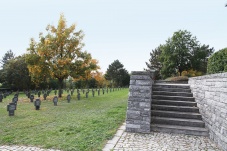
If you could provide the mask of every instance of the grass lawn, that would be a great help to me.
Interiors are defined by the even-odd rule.
[[[93,97],[89,94],[89,98],[85,98],[85,94],[81,94],[81,100],[77,100],[75,94],[72,98],[71,102],[67,103],[65,91],[62,98],[58,103],[58,106],[54,106],[52,100],[54,94],[52,93],[47,99],[47,101],[42,101],[40,110],[35,110],[34,104],[29,102],[23,94],[19,94],[19,99],[15,116],[8,116],[8,112],[6,110],[8,103],[11,102],[13,95],[9,96],[0,103],[0,145],[20,145],[35,146],[43,148],[52,148],[67,151],[82,151],[84,150],[93,151],[101,150],[104,146],[108,139],[111,139],[120,125],[125,121],[128,93],[128,89],[124,89],[119,91],[115,91],[107,94]]]

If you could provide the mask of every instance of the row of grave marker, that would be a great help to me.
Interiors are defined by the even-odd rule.
[[[13,98],[11,104],[10,102],[8,106],[7,104],[7,111],[9,112],[9,116],[14,116],[14,113],[17,108],[17,105],[19,93],[16,93]],[[35,109],[38,110],[40,109],[41,104],[41,100],[38,98],[37,98],[34,102]],[[53,100],[54,106],[57,106],[58,98],[57,96],[56,96],[54,96]],[[49,95],[52,90],[48,90],[50,91],[47,91],[47,93],[43,92],[44,96],[44,100],[46,100],[47,94],[49,97]],[[28,95],[30,99],[30,102],[33,102],[34,98],[34,95],[30,95],[27,93],[26,92],[27,97]],[[80,92],[78,88],[77,90],[77,97],[79,101],[80,99]],[[68,103],[70,103],[71,97],[70,93],[69,95],[68,93],[67,98]],[[86,93],[86,98],[88,98],[89,90],[89,88]],[[94,96],[95,92],[92,88],[92,94],[94,98]],[[102,89],[103,96],[105,93],[105,89]],[[100,95],[100,89],[96,90],[97,92],[98,90],[98,95]],[[107,94],[108,92],[108,87],[106,90]],[[85,91],[83,88],[83,93],[84,95]],[[38,97],[39,97],[40,97],[40,93],[38,93]],[[120,90],[122,88],[119,88],[116,90]],[[55,89],[55,94],[56,95],[56,94],[57,93]],[[71,94],[73,95],[72,91]],[[111,93],[111,88],[110,91]],[[114,92],[114,89],[113,90]]]

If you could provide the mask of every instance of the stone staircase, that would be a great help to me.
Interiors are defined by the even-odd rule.
[[[155,131],[173,133],[187,134],[191,135],[208,136],[208,131],[205,127],[205,123],[202,120],[201,114],[199,113],[199,109],[191,92],[190,88],[188,84],[182,84],[154,83],[152,89],[153,87],[152,101],[151,116],[151,131]]]

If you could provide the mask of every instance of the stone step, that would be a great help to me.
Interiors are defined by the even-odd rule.
[[[153,91],[152,95],[158,95],[173,96],[178,96],[189,97],[193,97],[193,94],[192,93],[182,92],[175,92],[161,91]]]
[[[186,101],[195,102],[195,98],[193,97],[188,97],[176,96],[172,96],[158,95],[152,95],[152,99],[164,100],[168,100],[181,101]]]
[[[186,84],[163,84],[159,83],[161,84],[158,83],[157,84],[153,84],[152,87],[157,88],[171,88],[186,89],[190,89],[190,85]]]
[[[163,124],[172,125],[185,126],[196,127],[200,127],[204,128],[205,127],[205,123],[201,120],[191,119],[175,118],[160,117],[152,116],[151,119],[151,125],[152,123],[155,124]]]
[[[152,87],[152,90],[155,91],[160,91],[173,92],[184,92],[191,93],[191,89],[187,88],[189,89],[174,88],[166,88],[156,87]]]
[[[190,112],[199,113],[199,109],[198,107],[184,106],[180,106],[162,105],[152,104],[151,109],[154,110],[162,110],[169,111],[184,112]]]
[[[163,132],[170,133],[182,134],[191,135],[204,136],[208,136],[208,129],[204,128],[196,127],[183,126],[171,125],[155,124],[151,124],[151,131]]]
[[[182,81],[172,81],[160,80],[156,80],[155,83],[159,83],[172,84],[188,84],[188,80]]]
[[[178,118],[194,119],[202,120],[202,118],[201,114],[197,113],[187,112],[181,112],[171,111],[155,110],[151,110],[151,114],[152,116],[163,117]]]
[[[180,101],[166,100],[161,100],[153,99],[152,102],[152,106],[153,104],[160,105],[164,105],[179,106],[186,106],[197,107],[197,103],[196,102],[186,101]]]

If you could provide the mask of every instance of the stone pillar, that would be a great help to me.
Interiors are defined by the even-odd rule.
[[[151,106],[152,84],[153,82],[152,78],[153,76],[153,72],[139,71],[135,71],[131,73],[130,82],[129,92],[128,105],[127,111],[126,126],[126,131],[129,132],[133,132],[148,133],[150,132],[151,116]]]

